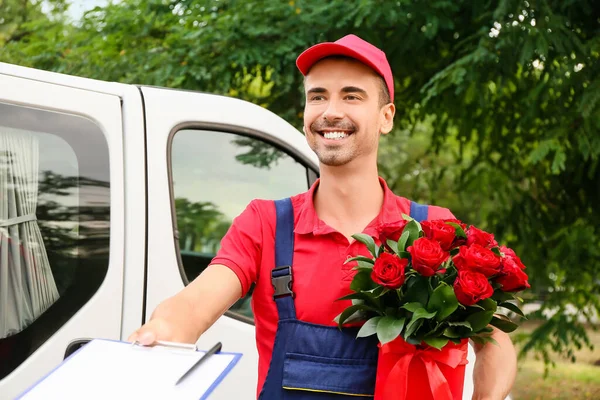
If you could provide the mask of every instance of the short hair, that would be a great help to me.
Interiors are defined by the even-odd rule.
[[[380,108],[387,104],[391,103],[391,99],[389,91],[387,86],[383,77],[373,70],[377,75],[380,87],[379,94],[379,106]],[[318,62],[325,60],[334,60],[349,61],[353,62],[362,63],[360,61],[354,58],[348,56],[338,55],[333,55],[322,58]],[[361,63],[365,66],[367,64]]]

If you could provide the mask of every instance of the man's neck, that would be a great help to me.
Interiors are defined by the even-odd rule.
[[[356,169],[322,166],[319,186],[314,199],[315,209],[320,219],[349,238],[353,234],[361,232],[379,213],[383,204],[384,192],[379,179],[376,166],[369,169]]]

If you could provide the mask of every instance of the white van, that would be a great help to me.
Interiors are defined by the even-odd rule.
[[[272,112],[246,101],[210,94],[98,81],[0,63],[0,400],[12,399],[62,362],[67,347],[73,339],[98,337],[124,340],[148,319],[160,301],[178,292],[207,266],[232,220],[254,198],[281,198],[307,190],[318,176],[318,161],[300,132]],[[202,348],[221,340],[224,351],[243,352],[243,358],[213,394],[214,399],[255,399],[257,374],[257,355],[249,297],[237,302],[197,343]],[[473,354],[471,350],[464,397],[471,398]]]

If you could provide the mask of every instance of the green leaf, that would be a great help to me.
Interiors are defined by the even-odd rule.
[[[454,227],[455,229],[455,233],[457,237],[465,238],[467,237],[465,232],[460,225],[454,222],[445,222],[448,224]]]
[[[395,339],[399,336],[401,332],[404,327],[405,322],[405,318],[396,319],[389,316],[385,316],[378,321],[377,328],[377,334],[379,341],[383,344],[391,341]]]
[[[346,264],[353,261],[361,261],[369,263],[374,266],[375,260],[367,257],[361,256],[357,256],[348,259],[343,263]]]
[[[470,323],[466,321],[458,321],[454,322],[448,322],[448,325],[454,327],[463,327],[468,328],[469,331],[473,330],[472,329],[472,327]]]
[[[503,307],[509,310],[514,312],[519,315],[523,317],[525,317],[524,313],[521,310],[518,306],[512,303],[508,302],[504,302],[499,304],[499,307]]]
[[[369,272],[372,271],[374,265],[370,263],[360,260],[361,261],[357,261],[357,265],[352,269],[356,270],[368,270]]]
[[[498,303],[506,302],[506,301],[514,299],[514,295],[508,292],[503,292],[503,291],[499,289],[497,290],[496,290],[492,296],[492,300],[493,299]]]
[[[420,309],[423,309],[423,304],[422,304],[418,302],[412,302],[404,305],[401,307],[413,313]]]
[[[501,317],[494,316],[491,321],[490,324],[496,327],[506,333],[508,333],[512,332],[518,328],[518,325],[507,319],[508,318],[505,319]]]
[[[352,238],[366,245],[368,250],[372,255],[373,257],[377,257],[377,253],[378,247],[375,243],[373,238],[369,235],[361,233],[357,234],[352,235]]]
[[[463,336],[464,335],[459,332],[461,331],[453,327],[448,327],[443,331],[443,335],[446,337],[451,338],[462,338]]]
[[[483,345],[485,344],[485,340],[482,337],[478,336],[472,336],[471,338],[475,343]]]
[[[398,243],[397,247],[399,252],[405,252],[406,248],[406,244],[408,239],[410,235],[410,232],[404,230],[398,241]]]
[[[476,335],[471,337],[472,338],[470,339],[479,344],[484,345],[488,343],[492,343],[499,346],[498,342],[492,337],[488,335]]]
[[[340,298],[337,300],[355,300],[357,299],[365,301],[368,304],[375,307],[379,307],[379,302],[376,298],[376,294],[369,292],[354,292]]]
[[[364,311],[370,311],[378,313],[378,310],[374,308],[364,304],[354,304],[347,308],[334,319],[335,323],[336,321],[341,328],[343,324],[362,320],[366,317]]]
[[[470,309],[476,309],[485,310],[485,308],[478,304],[474,304],[467,307]]]
[[[401,251],[397,253],[400,258],[404,258],[409,259],[410,257],[410,253],[409,253],[405,251]]]
[[[397,242],[393,240],[389,240],[389,239],[386,241],[388,246],[392,249],[393,252],[397,254],[399,250],[398,247],[398,242]]]
[[[435,348],[439,350],[446,346],[449,341],[449,339],[445,338],[432,337],[430,338],[424,338],[424,342],[430,346]]]
[[[413,314],[412,319],[431,319],[436,316],[437,312],[428,312],[425,308],[421,308],[416,310]]]
[[[424,322],[424,320],[423,319],[415,320],[413,319],[408,325],[404,334],[405,341],[406,340],[415,332],[421,327]]]
[[[410,285],[407,291],[406,291],[404,299],[408,302],[416,302],[424,305],[428,303],[429,295],[428,280],[421,276],[416,276],[411,279]]]
[[[357,272],[350,285],[350,289],[356,292],[363,291],[367,291],[372,289],[376,287],[376,284],[372,281],[371,276],[371,272],[367,270],[362,270]]]
[[[406,248],[407,248],[413,244],[413,242],[419,238],[420,228],[419,230],[420,225],[414,220],[413,220],[408,223],[407,224],[404,229],[403,234],[406,232],[409,232],[409,236],[406,242]],[[398,250],[404,250],[404,248],[401,249],[400,249],[400,245]]]
[[[365,322],[357,334],[357,337],[366,337],[371,335],[376,334],[378,322],[383,318],[379,316],[377,316],[372,318]]]
[[[466,319],[467,322],[469,322],[472,328],[473,332],[478,332],[489,324],[494,314],[494,311],[489,311],[485,310],[487,311],[482,311],[469,315]]]
[[[493,299],[489,298],[482,300],[477,303],[479,305],[484,309],[487,311],[491,311],[495,312],[497,309],[497,304]]]
[[[437,311],[436,320],[440,321],[451,315],[458,307],[458,301],[452,288],[443,282],[434,290],[429,300],[427,307],[428,311]]]

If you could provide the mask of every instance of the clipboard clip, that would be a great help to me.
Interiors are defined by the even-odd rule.
[[[131,346],[134,347],[138,346],[141,347],[148,347],[161,346],[165,347],[181,349],[193,351],[198,351],[196,344],[182,343],[178,342],[162,341],[156,341],[153,345],[147,346],[141,345],[137,340],[132,342]]]

